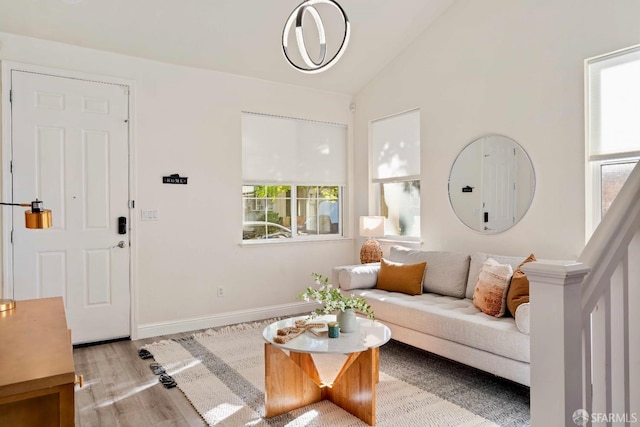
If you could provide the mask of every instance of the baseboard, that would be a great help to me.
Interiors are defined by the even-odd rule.
[[[202,317],[185,319],[174,321],[143,324],[138,325],[137,333],[134,339],[139,339],[210,328],[245,322],[256,321],[273,317],[288,316],[310,313],[318,305],[313,303],[300,302],[273,306],[263,307],[253,309],[228,312]]]

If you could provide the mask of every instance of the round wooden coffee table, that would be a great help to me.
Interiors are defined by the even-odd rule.
[[[379,348],[391,339],[391,332],[388,327],[377,321],[358,317],[356,331],[349,333],[340,333],[339,338],[330,338],[326,335],[319,336],[308,331],[283,344],[278,344],[273,341],[278,329],[295,326],[295,320],[306,320],[305,316],[273,322],[262,331],[265,342],[265,410],[267,419],[325,399],[329,400],[371,425],[375,425],[375,389],[379,379]],[[323,383],[311,355],[317,353],[337,353],[348,354],[347,359],[332,383]],[[335,315],[317,317],[309,322],[324,322],[335,321]]]

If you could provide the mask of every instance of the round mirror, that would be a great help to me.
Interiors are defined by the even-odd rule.
[[[457,157],[452,167],[449,178],[449,197],[452,208],[461,222],[476,231],[487,234],[496,233],[509,229],[523,217],[531,205],[535,188],[535,175],[531,160],[522,147],[512,139],[499,135],[488,135],[477,139],[466,146]]]

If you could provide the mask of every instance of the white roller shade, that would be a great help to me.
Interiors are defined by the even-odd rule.
[[[589,153],[590,157],[615,153],[635,152],[640,150],[640,48],[636,51],[619,56],[613,55],[588,62],[589,82],[590,136]]]
[[[390,178],[416,177],[420,176],[420,113],[418,109],[371,122],[372,173],[372,179],[377,180],[382,180]]]
[[[313,185],[346,185],[346,126],[303,120],[248,113],[242,113],[242,144],[243,178],[245,182],[262,183],[273,183],[282,182]]]

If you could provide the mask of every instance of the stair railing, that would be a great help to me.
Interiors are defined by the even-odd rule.
[[[523,268],[530,280],[531,319],[531,426],[625,426],[640,425],[640,162],[634,169],[577,260],[573,262],[541,262],[527,263]]]

